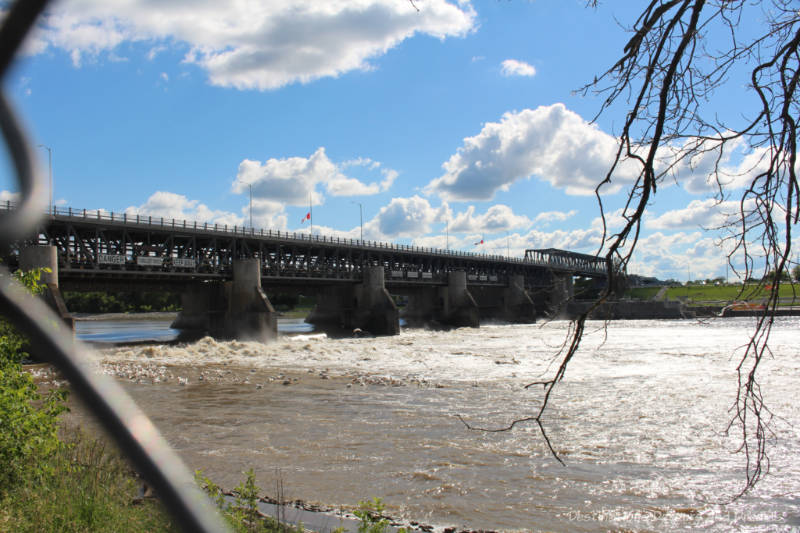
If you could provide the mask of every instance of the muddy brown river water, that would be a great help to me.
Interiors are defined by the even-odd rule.
[[[234,487],[251,466],[266,494],[273,495],[277,477],[282,480],[286,497],[333,506],[355,506],[358,501],[380,495],[392,514],[443,527],[520,531],[695,530],[796,531],[800,526],[800,386],[800,321],[796,318],[780,319],[772,334],[773,359],[765,362],[763,385],[766,402],[780,418],[774,421],[775,440],[770,445],[771,471],[755,492],[729,505],[715,504],[742,488],[744,457],[736,452],[736,435],[724,435],[735,392],[736,354],[753,326],[752,319],[726,319],[704,324],[693,321],[618,321],[610,324],[606,335],[600,323],[590,325],[583,347],[554,395],[544,424],[566,467],[552,458],[534,425],[503,433],[469,432],[455,415],[492,428],[533,413],[541,400],[540,390],[523,390],[523,384],[543,377],[564,338],[568,322],[539,325],[492,325],[446,332],[408,329],[395,337],[368,339],[330,339],[320,333],[282,338],[273,344],[203,340],[189,345],[120,347],[100,350],[95,355],[100,370],[118,378],[192,469],[200,469],[223,486]]]

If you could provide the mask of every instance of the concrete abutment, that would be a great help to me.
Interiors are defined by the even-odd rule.
[[[38,268],[46,268],[50,271],[41,273],[40,283],[46,287],[42,296],[45,301],[63,321],[67,327],[74,331],[74,319],[68,311],[59,287],[58,278],[58,252],[56,246],[48,245],[27,246],[20,250],[19,266],[21,271],[28,271]]]
[[[408,294],[408,303],[405,310],[404,317],[409,324],[416,325],[435,323],[445,326],[460,327],[479,327],[479,307],[473,295],[467,287],[467,280],[466,273],[462,271],[448,272],[448,285],[443,287],[419,287]]]
[[[183,308],[171,327],[185,331],[204,332],[215,338],[267,341],[277,338],[277,316],[261,286],[260,263],[258,259],[240,259],[233,262],[233,281],[199,283],[190,287],[182,296]]]
[[[398,309],[393,299],[385,287],[384,271],[383,267],[369,267],[364,272],[364,277],[362,283],[351,285],[326,287],[317,296],[317,304],[306,321],[322,328],[334,328],[346,331],[359,329],[374,335],[395,335],[400,333]]]

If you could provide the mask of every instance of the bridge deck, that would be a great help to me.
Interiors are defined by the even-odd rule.
[[[234,258],[259,257],[264,285],[352,283],[361,279],[366,266],[384,266],[387,285],[402,286],[441,284],[446,282],[448,272],[456,270],[466,271],[469,284],[497,285],[506,283],[510,275],[524,274],[528,286],[546,285],[553,274],[569,274],[594,277],[605,277],[604,265],[595,260],[567,261],[556,254],[519,258],[373,241],[365,241],[336,237],[194,222],[145,216],[55,207],[43,220],[37,233],[21,244],[53,244],[58,248],[60,278],[77,286],[104,282],[179,284],[195,281],[230,278]],[[0,206],[11,210],[11,202]]]

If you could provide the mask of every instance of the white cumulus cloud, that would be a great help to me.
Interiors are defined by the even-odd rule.
[[[505,113],[500,121],[487,123],[478,135],[464,139],[464,145],[442,165],[446,173],[427,184],[425,193],[435,193],[445,199],[461,201],[476,200],[490,200],[497,191],[505,191],[516,181],[535,176],[572,195],[590,195],[606,174],[616,153],[617,143],[615,138],[589,123],[560,103],[534,109]],[[635,178],[637,170],[633,164],[627,162],[618,168],[613,183],[604,190],[610,194]]]
[[[118,46],[125,42],[146,42],[152,45],[147,57],[151,59],[167,46],[185,50],[184,62],[197,65],[207,71],[210,82],[217,86],[264,90],[275,89],[291,83],[304,83],[324,77],[335,77],[350,71],[375,68],[371,61],[416,34],[425,34],[441,39],[468,34],[474,27],[476,15],[469,2],[452,3],[445,0],[426,0],[417,12],[409,2],[394,0],[340,0],[336,1],[292,0],[261,2],[246,0],[217,1],[151,0],[65,0],[51,7],[39,28],[26,45],[27,53],[40,53],[51,47],[67,51],[76,67],[87,57],[96,58],[105,52],[111,57]]]
[[[364,224],[365,238],[378,239],[389,239],[405,237],[419,237],[431,231],[431,225],[435,222],[441,221],[446,209],[442,207],[435,208],[431,206],[427,199],[415,195],[409,198],[393,198],[388,205],[382,207],[374,218]]]
[[[241,226],[245,222],[245,218],[234,213],[212,209],[197,200],[192,200],[183,195],[165,191],[157,191],[148,198],[145,203],[139,206],[131,206],[124,210],[129,215],[143,215],[155,217],[162,217],[169,220],[173,219],[178,220],[194,221],[204,223],[226,224],[230,226],[236,225]]]
[[[324,148],[320,147],[308,157],[271,158],[264,162],[245,159],[240,163],[236,179],[231,186],[236,193],[249,193],[251,186],[254,197],[288,205],[301,206],[308,205],[309,198],[314,205],[322,204],[324,197],[316,188],[320,184],[331,196],[354,196],[373,195],[386,190],[391,186],[397,176],[397,172],[367,158],[352,160],[337,164],[329,159]],[[379,172],[383,179],[378,182],[365,183],[355,178],[345,175],[342,170],[353,166],[366,167],[368,171]]]
[[[475,206],[470,206],[464,211],[453,216],[449,223],[449,232],[454,233],[471,233],[490,234],[502,231],[506,231],[517,228],[524,228],[530,226],[532,222],[527,216],[514,214],[511,207],[501,204],[497,204],[488,208],[485,213],[475,215]]]
[[[703,200],[693,200],[684,208],[668,211],[658,216],[645,219],[645,226],[650,229],[663,230],[682,228],[698,228],[715,229],[720,228],[737,220],[740,216],[740,203],[736,201],[728,201],[720,202],[714,199],[707,199]],[[746,202],[745,207],[752,207],[754,202]]]
[[[552,222],[562,222],[572,217],[578,213],[577,209],[568,211],[570,212],[554,211],[541,212],[534,218],[533,223],[536,224],[548,225]]]
[[[501,64],[501,74],[507,77],[516,76],[533,77],[536,73],[535,67],[525,62],[514,59],[506,59]]]

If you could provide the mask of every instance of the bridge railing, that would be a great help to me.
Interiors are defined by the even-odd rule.
[[[51,217],[63,217],[104,221],[115,223],[155,226],[167,229],[180,229],[210,231],[238,236],[258,238],[277,238],[298,241],[299,243],[314,242],[329,244],[341,244],[379,250],[393,250],[405,252],[434,254],[441,256],[464,257],[520,264],[541,266],[559,269],[574,269],[575,265],[562,263],[547,257],[530,257],[522,258],[457,250],[443,249],[369,240],[363,240],[326,235],[317,235],[235,225],[182,220],[157,216],[135,214],[126,212],[118,213],[101,209],[77,209],[70,207],[59,207],[54,205],[47,209],[46,214]],[[0,203],[0,209],[11,210],[15,208],[15,202],[8,200]],[[593,268],[594,265],[581,265],[583,271],[603,273],[604,268]]]

